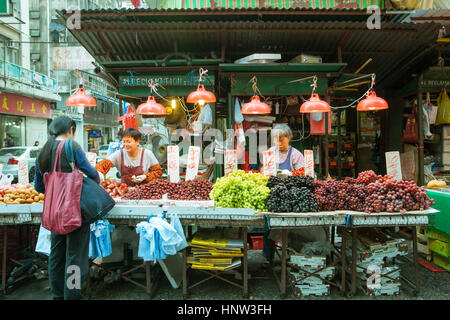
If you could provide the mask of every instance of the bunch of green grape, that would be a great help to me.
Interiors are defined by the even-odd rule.
[[[218,179],[214,185],[212,190],[210,193],[210,199],[214,200],[217,207],[238,208],[251,208],[260,211],[267,211],[267,201],[270,191],[270,190],[267,186],[268,178],[258,173],[246,173],[242,170],[238,170]]]

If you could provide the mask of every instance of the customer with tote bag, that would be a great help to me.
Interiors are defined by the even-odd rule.
[[[76,300],[82,299],[81,288],[88,274],[88,261],[90,230],[90,222],[81,218],[80,200],[83,177],[78,169],[99,184],[99,177],[97,171],[91,166],[79,144],[73,141],[76,128],[76,124],[70,117],[62,116],[54,119],[50,126],[50,137],[42,149],[36,161],[35,182],[35,189],[41,193],[45,193],[44,210],[42,221],[43,226],[51,231],[51,250],[49,258],[48,269],[51,291],[54,299]],[[73,157],[75,168],[72,168],[70,161]],[[66,203],[70,201],[70,208]]]

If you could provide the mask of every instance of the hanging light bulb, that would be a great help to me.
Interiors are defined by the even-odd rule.
[[[154,96],[150,95],[145,103],[140,104],[136,110],[136,114],[139,114],[145,117],[163,117],[167,115],[167,112],[164,106],[156,101]],[[156,93],[156,86],[159,85],[152,80],[150,81],[149,82],[149,87],[151,88],[151,92],[155,91]]]
[[[370,87],[365,98],[358,103],[357,107],[357,111],[373,111],[384,110],[389,108],[388,103],[383,98],[377,97],[376,93],[372,90],[373,86],[375,82],[375,74],[372,74],[372,82]]]
[[[317,78],[315,75],[313,78],[313,85],[312,83],[313,90],[310,99],[304,102],[301,106],[299,110],[300,113],[316,113],[331,112],[331,108],[329,104],[325,101],[320,99],[319,95],[315,93],[315,90],[317,86]]]
[[[176,107],[176,101],[174,98],[171,102],[172,109],[175,109]]]
[[[73,107],[93,107],[97,106],[97,103],[95,99],[91,96],[86,94],[86,93],[83,87],[82,80],[83,80],[78,71],[76,71],[76,73],[80,79],[80,84],[76,91],[74,95],[69,96],[66,100],[66,106]]]
[[[258,88],[257,87],[257,79],[258,78],[254,77],[249,81],[253,83],[253,88],[254,94],[252,97],[250,102],[244,104],[241,109],[241,113],[244,115],[266,115],[271,113],[271,109],[267,103],[261,102],[260,98],[257,94],[258,91],[260,93]]]
[[[188,96],[186,100],[187,103],[200,103],[198,104],[203,105],[206,103],[215,103],[216,99],[215,94],[211,92],[206,90],[204,85],[202,83],[201,85],[202,78],[208,71],[201,68],[200,67],[199,73],[200,71],[199,84],[196,91],[191,92]]]

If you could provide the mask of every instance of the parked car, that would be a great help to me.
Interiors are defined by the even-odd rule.
[[[28,164],[29,178],[30,183],[34,181],[35,167],[35,161],[42,147],[31,147],[9,147],[0,149],[0,164],[3,164],[3,174],[10,174],[14,176],[14,182],[18,182],[18,162],[21,160],[26,160]]]

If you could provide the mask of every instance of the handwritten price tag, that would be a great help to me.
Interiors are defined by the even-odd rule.
[[[304,150],[305,164],[305,174],[306,176],[310,176],[314,178],[314,159],[313,150]]]
[[[194,146],[190,146],[189,149],[188,154],[188,158],[186,174],[186,180],[192,180],[196,178],[198,173],[199,162],[200,158],[200,147]]]
[[[86,152],[86,157],[91,165],[91,166],[95,166],[96,162],[97,154],[92,152]]]
[[[391,152],[387,152],[385,153],[386,159],[386,164],[387,174],[393,176],[395,179],[400,180],[402,179],[402,172],[401,168],[400,155],[398,151],[395,151]]]
[[[168,171],[169,181],[172,182],[178,182],[180,181],[179,170],[179,147],[177,146],[168,146],[167,149],[167,161]]]
[[[18,163],[18,182],[22,184],[28,184],[29,182],[28,166],[28,162],[24,160],[20,160]]]
[[[232,172],[237,170],[237,151],[235,150],[225,150],[224,156],[225,158],[225,165],[224,169],[225,175]]]
[[[264,152],[263,153],[263,172],[265,176],[269,176],[276,175],[277,170],[276,166],[275,157],[275,151],[273,150],[268,150]]]

